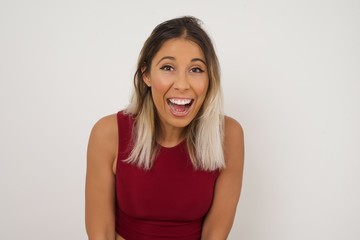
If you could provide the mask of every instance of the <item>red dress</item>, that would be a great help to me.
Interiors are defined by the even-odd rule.
[[[117,115],[118,120],[119,138],[119,146],[116,173],[116,232],[127,240],[157,240],[161,239],[178,240],[195,240],[201,238],[201,231],[204,218],[211,205],[213,197],[215,183],[220,171],[206,171],[194,170],[187,152],[185,140],[173,148],[160,147],[159,151],[153,166],[150,170],[144,170],[139,168],[134,165],[123,162],[128,156],[131,150],[131,138],[134,121],[132,117],[119,112]]]

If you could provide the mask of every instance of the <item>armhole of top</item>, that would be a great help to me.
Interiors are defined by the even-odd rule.
[[[115,167],[115,176],[118,171],[118,169],[117,171],[119,165],[120,157],[122,151],[121,146],[121,141],[122,129],[121,131],[122,125],[122,121],[123,115],[122,111],[119,111],[117,114],[117,123],[118,141],[118,147],[117,152],[116,163],[114,167]]]

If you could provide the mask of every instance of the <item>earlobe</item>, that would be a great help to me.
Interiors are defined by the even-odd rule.
[[[144,73],[142,77],[143,80],[145,84],[149,87],[151,87],[151,83],[150,79],[146,73]]]
[[[144,83],[149,87],[151,87],[150,79],[146,76],[144,74],[143,79]]]

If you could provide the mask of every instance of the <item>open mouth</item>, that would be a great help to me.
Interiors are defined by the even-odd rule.
[[[173,115],[178,116],[186,116],[189,111],[194,101],[193,99],[175,98],[171,98],[167,99],[167,102]]]

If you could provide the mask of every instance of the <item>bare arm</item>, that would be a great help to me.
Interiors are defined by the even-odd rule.
[[[202,232],[202,240],[222,240],[226,239],[231,229],[235,215],[237,204],[239,200],[241,190],[244,158],[244,148],[243,131],[240,125],[234,120],[226,116],[225,121],[225,128],[224,151],[226,164],[226,168],[221,171],[216,183],[213,203],[205,219]]]
[[[85,192],[85,214],[86,230],[90,240],[115,240],[115,179],[113,169],[113,165],[117,155],[117,146],[118,142],[117,131],[117,122],[116,115],[111,115],[100,120],[96,123],[91,132],[88,146],[87,159],[86,187]]]

